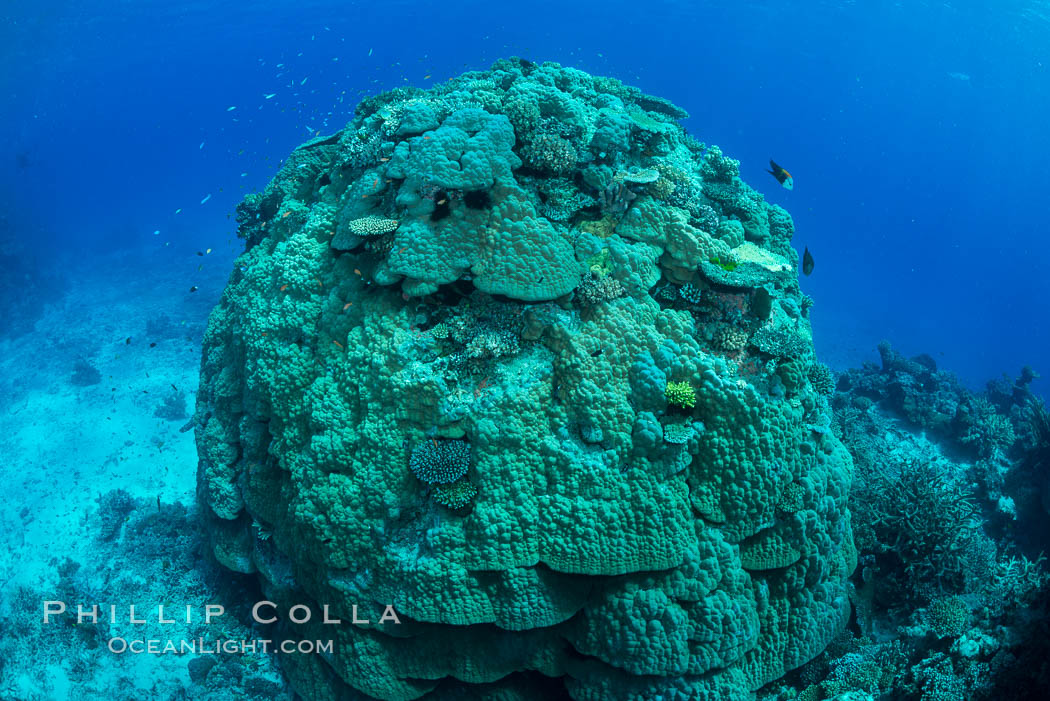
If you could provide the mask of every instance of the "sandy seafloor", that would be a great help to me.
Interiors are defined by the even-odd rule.
[[[209,311],[218,299],[232,264],[228,256],[215,255],[172,266],[172,258],[197,258],[153,246],[153,250],[121,251],[64,265],[60,291],[29,333],[0,343],[0,610],[8,625],[0,634],[0,699],[166,698],[192,686],[185,655],[114,655],[105,648],[110,637],[182,639],[200,634],[245,634],[232,619],[221,629],[201,629],[198,622],[129,627],[127,605],[154,612],[159,602],[202,608],[216,596],[199,567],[199,547],[192,529],[197,458],[193,430],[182,430],[192,416],[200,361],[200,344]],[[86,627],[72,626],[72,619],[47,626],[39,625],[44,600],[65,600],[70,606],[119,603],[118,622]],[[118,512],[125,522],[107,532],[100,506],[104,493],[121,488],[135,500]],[[102,374],[98,384],[79,385],[71,381],[79,359],[85,359]],[[184,393],[184,411],[155,415],[170,394]],[[275,681],[267,660],[259,657],[252,669]]]
[[[146,277],[131,254],[117,255],[93,263],[91,272],[68,277],[62,299],[49,306],[33,332],[12,340],[0,340],[0,388],[6,410],[0,414],[0,448],[8,457],[2,466],[8,514],[23,513],[14,524],[22,542],[9,543],[20,563],[9,584],[39,582],[44,574],[39,568],[43,548],[53,554],[71,552],[85,544],[82,526],[100,491],[119,486],[135,496],[190,503],[193,497],[195,456],[193,432],[180,432],[183,423],[153,415],[173,385],[187,392],[187,420],[198,381],[200,342],[207,310],[187,309],[179,299],[187,288],[182,279],[152,272]],[[78,386],[72,382],[76,361],[83,357],[103,375],[100,384]],[[148,320],[169,318],[167,337],[151,340],[146,330]]]

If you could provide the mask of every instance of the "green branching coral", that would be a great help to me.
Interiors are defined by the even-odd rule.
[[[669,382],[666,387],[665,392],[665,397],[668,403],[673,406],[690,409],[696,406],[696,393],[693,387],[687,382]]]
[[[716,256],[709,258],[709,262],[717,266],[727,272],[733,272],[737,267],[737,263],[730,260],[725,261]]]

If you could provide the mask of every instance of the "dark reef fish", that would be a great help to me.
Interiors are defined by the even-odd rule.
[[[779,183],[786,189],[791,190],[793,189],[793,178],[790,173],[776,163],[774,160],[770,159],[770,170],[766,170],[776,178]]]
[[[807,246],[804,251],[802,265],[802,271],[806,276],[810,275],[814,267],[814,259]]]

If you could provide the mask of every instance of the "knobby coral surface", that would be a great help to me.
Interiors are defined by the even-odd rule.
[[[297,148],[264,192],[247,197],[237,210],[245,247],[206,332],[196,415],[199,495],[213,553],[228,569],[255,575],[272,602],[324,605],[345,623],[356,609],[370,624],[287,626],[287,636],[335,640],[332,654],[283,656],[287,675],[303,698],[546,698],[559,694],[582,700],[663,698],[740,699],[820,653],[850,615],[845,580],[856,564],[846,503],[853,465],[827,425],[827,402],[804,378],[814,359],[809,323],[792,264],[790,217],[739,180],[737,162],[690,139],[676,123],[685,111],[619,82],[555,65],[505,60],[427,91],[407,87],[363,101],[346,129]],[[731,353],[710,340],[731,325],[739,329]],[[554,190],[559,192],[556,220],[542,214]],[[377,620],[386,605],[394,606],[401,622]],[[688,386],[688,401],[666,390]],[[672,198],[660,174],[675,180]]]

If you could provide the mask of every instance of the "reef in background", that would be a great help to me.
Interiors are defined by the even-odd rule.
[[[906,359],[884,342],[879,347],[882,362],[843,372],[836,381],[834,429],[854,456],[856,470],[849,502],[860,565],[852,579],[855,614],[848,629],[817,659],[764,691],[763,701],[786,699],[876,698],[964,701],[975,699],[1044,699],[1050,684],[1050,576],[1044,556],[1050,524],[1050,413],[1028,388],[1036,374],[1026,366],[1016,380],[1003,377],[976,394],[963,387],[952,373],[940,370],[929,354]]]
[[[5,215],[0,214],[0,267],[5,273],[0,279],[0,336],[16,336],[31,330],[43,311],[46,303],[58,297],[59,288],[58,281],[36,258],[25,242],[25,236],[15,230],[14,225]]]
[[[814,358],[808,314],[811,301],[799,292],[791,216],[740,181],[737,162],[687,136],[677,123],[684,110],[616,81],[550,63],[506,60],[428,90],[403,88],[363,101],[346,129],[297,148],[268,187],[237,207],[246,246],[206,332],[196,413],[199,495],[213,555],[230,570],[257,576],[268,598],[281,604],[327,605],[343,622],[367,611],[370,625],[286,625],[285,636],[336,641],[333,655],[285,655],[284,669],[303,698],[415,698],[738,699],[818,655],[846,624],[850,609],[845,581],[856,563],[846,502],[852,469],[849,455],[830,429],[832,374]],[[387,603],[396,607],[402,624],[376,622]]]

